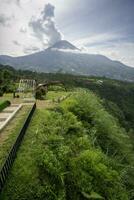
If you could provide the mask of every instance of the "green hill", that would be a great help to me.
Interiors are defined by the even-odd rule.
[[[4,200],[9,200],[27,199],[31,200],[36,199],[56,200],[61,199],[61,200],[70,199],[74,200],[78,199],[88,199],[129,200],[134,198],[134,176],[133,169],[134,165],[133,152],[133,146],[130,138],[126,131],[119,125],[114,117],[107,112],[102,104],[101,99],[91,92],[84,90],[75,90],[71,96],[53,108],[45,109],[37,109],[19,152],[16,160],[8,180],[1,197]]]
[[[65,74],[49,74],[26,71],[17,71],[7,66],[2,68],[0,72],[1,88],[1,93],[13,92],[20,78],[31,78],[36,79],[37,83],[42,83],[48,80],[58,80],[63,82],[67,89],[67,93],[63,87],[49,87],[49,91],[43,101],[37,101],[37,108],[25,136],[10,174],[0,198],[3,200],[21,200],[25,199],[32,200],[81,200],[94,199],[117,200],[134,200],[134,141],[133,143],[134,136],[134,84],[132,83],[118,81],[104,78],[96,77],[76,76]]]

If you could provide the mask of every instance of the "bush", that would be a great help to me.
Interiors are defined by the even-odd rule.
[[[0,111],[2,111],[2,110],[10,105],[10,101],[4,101],[0,103]]]
[[[3,96],[3,92],[0,88],[0,97],[2,97]]]
[[[45,88],[38,88],[36,91],[36,99],[43,100],[45,97],[47,92]]]
[[[91,143],[92,140],[87,129],[83,125],[77,118],[74,114],[67,111],[67,106],[68,104],[72,109],[76,101],[71,100],[67,100],[65,104],[63,102],[61,109],[56,109],[45,114],[45,122],[42,127],[42,145],[40,149],[40,152],[37,157],[38,168],[39,170],[41,185],[44,186],[44,191],[42,189],[42,194],[44,197],[47,196],[46,190],[45,188],[49,188],[49,199],[62,199],[60,200],[70,199],[74,200],[76,199],[80,200],[81,199],[85,200],[94,198],[95,199],[123,200],[128,200],[127,192],[121,178],[121,173],[119,169],[117,169],[117,161],[112,163],[110,158],[107,156],[98,148],[98,151]],[[88,116],[90,115],[86,115],[84,119],[89,119]],[[62,108],[66,108],[65,112]],[[78,107],[76,108],[80,111]]]
[[[84,127],[88,129],[89,134],[92,135],[94,134],[95,143],[93,143],[97,146],[101,147],[104,153],[107,153],[107,155],[116,157],[116,156],[121,159],[121,160],[125,162],[131,160],[132,156],[132,150],[133,148],[129,137],[125,130],[121,127],[118,124],[116,119],[105,110],[101,103],[101,100],[96,96],[92,93],[86,92],[80,92],[82,93],[78,94],[73,98],[68,99],[70,100],[65,100],[62,104],[63,109],[68,110],[75,114],[79,120],[83,123]]]
[[[71,171],[70,176],[77,189],[81,194],[81,196],[89,196],[89,199],[93,199],[91,197],[92,193],[96,193],[97,194],[104,199],[114,200],[118,199],[122,200],[128,200],[128,198],[126,192],[122,186],[121,181],[120,175],[119,174],[116,170],[112,169],[108,163],[108,160],[103,153],[94,149],[90,150],[87,150],[80,153],[80,155],[72,159],[71,158],[70,165]],[[70,194],[70,198],[72,194]]]

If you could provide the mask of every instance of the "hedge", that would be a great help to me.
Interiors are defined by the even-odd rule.
[[[0,112],[5,108],[9,106],[10,105],[10,101],[7,100],[5,101],[0,102]]]

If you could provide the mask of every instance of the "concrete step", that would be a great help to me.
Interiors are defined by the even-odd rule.
[[[20,109],[22,106],[22,104],[11,104],[10,106],[6,108],[1,112],[0,113],[0,131],[4,128],[15,115]]]

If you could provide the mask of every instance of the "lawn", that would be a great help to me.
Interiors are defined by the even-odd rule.
[[[18,135],[20,130],[23,125],[26,118],[30,110],[31,106],[23,106],[15,116],[9,123],[0,133],[0,166],[2,166],[2,164],[5,160],[5,158],[6,158],[11,147],[15,141],[17,136]]]
[[[44,111],[39,110],[37,109],[34,114],[32,121],[25,136],[21,146],[19,150],[18,154],[8,179],[7,183],[5,187],[6,191],[6,194],[0,198],[9,200],[23,199],[22,195],[23,196],[27,195],[24,193],[19,196],[18,197],[18,190],[20,194],[21,193],[22,185],[26,185],[27,188],[32,187],[33,191],[29,191],[29,195],[33,195],[31,193],[34,191],[34,186],[36,189],[36,185],[38,185],[38,175],[39,177],[38,171],[38,167],[37,169],[35,158],[37,158],[37,152],[41,142],[41,138],[38,134],[41,130],[41,120],[44,114],[45,114]],[[12,190],[13,188],[14,192]]]
[[[66,96],[70,94],[70,92],[60,91],[56,92],[58,91],[50,91],[47,93],[46,100],[53,100],[51,101],[56,100],[61,97]]]
[[[0,101],[9,100],[9,101],[13,99],[13,94],[11,93],[8,93],[4,94],[1,98],[0,96]]]

